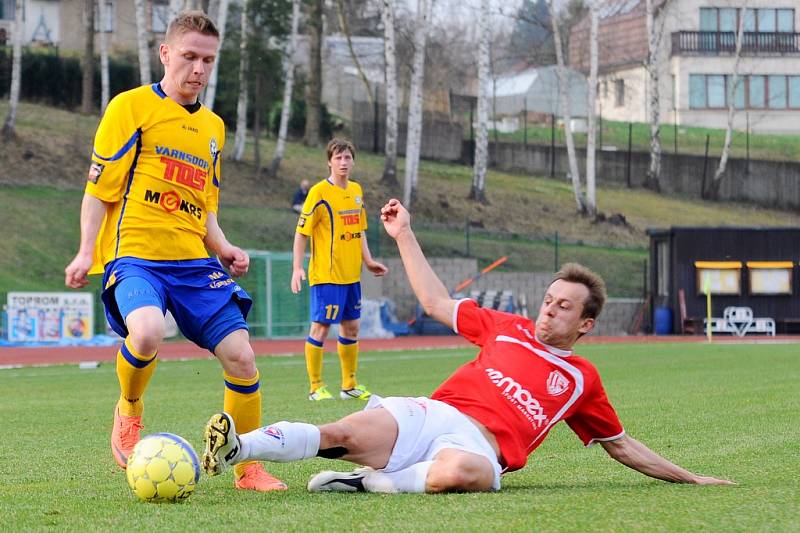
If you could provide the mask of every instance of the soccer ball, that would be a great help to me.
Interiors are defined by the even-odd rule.
[[[168,433],[159,433],[146,436],[139,441],[128,458],[126,473],[128,483],[134,494],[141,500],[148,502],[174,502],[184,500],[190,496],[199,480],[200,470],[198,456],[188,442],[180,436]]]

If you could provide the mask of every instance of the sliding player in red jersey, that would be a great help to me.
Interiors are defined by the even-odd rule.
[[[672,482],[703,484],[732,484],[727,480],[697,475],[669,461],[626,434],[604,390],[596,369],[589,361],[571,352],[576,340],[593,329],[606,297],[603,279],[578,264],[566,264],[549,285],[535,322],[517,315],[480,308],[471,300],[454,300],[429,265],[411,229],[409,212],[396,200],[389,201],[381,211],[386,232],[395,239],[412,288],[427,313],[481,348],[475,360],[460,367],[428,398],[374,397],[364,410],[322,427],[299,423],[281,422],[238,436],[231,418],[223,412],[212,417],[205,429],[204,469],[213,476],[228,465],[254,458],[285,462],[313,457],[341,458],[364,466],[351,472],[324,471],[309,480],[310,491],[416,492],[483,491],[500,489],[501,473],[520,469],[556,423],[564,420],[586,446],[598,442],[613,459],[648,476]]]

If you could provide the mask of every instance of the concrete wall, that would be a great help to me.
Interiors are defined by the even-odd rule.
[[[425,113],[422,131],[421,146],[421,158],[449,161],[459,161],[462,156],[462,148],[463,130],[460,124],[435,118],[433,114]],[[359,150],[373,150],[375,143],[375,130],[374,111],[368,103],[353,102],[354,119],[352,123],[352,139]],[[407,137],[407,126],[405,120],[408,114],[406,109],[399,109],[398,138],[398,154],[404,155]],[[382,106],[379,112],[377,139],[378,143],[377,148],[379,152],[384,152],[386,127],[385,122],[385,106]]]
[[[772,208],[796,209],[800,207],[800,164],[795,162],[779,162],[755,160],[729,159],[726,172],[720,191],[720,199],[748,202]],[[666,152],[662,155],[662,190],[667,193],[700,198],[703,179],[704,156],[676,155]],[[490,151],[494,168],[501,170],[546,175],[550,173],[550,150],[548,146],[501,143],[496,148],[490,142]],[[627,151],[597,151],[597,167],[598,183],[614,183],[625,184],[627,176]],[[631,156],[630,180],[632,186],[641,186],[645,179],[649,163],[649,154],[635,151]],[[555,171],[557,176],[564,176],[568,169],[567,151],[565,147],[555,147]],[[706,179],[709,183],[718,163],[718,157],[709,157],[706,163]],[[585,164],[585,150],[578,150],[578,164],[582,169]],[[464,142],[464,154],[468,153],[469,142]]]
[[[399,258],[378,259],[389,268],[389,274],[382,278],[376,278],[366,271],[362,272],[362,293],[364,298],[371,299],[388,298],[395,303],[398,320],[407,321],[416,315],[417,300],[412,291]],[[511,290],[516,299],[524,294],[527,300],[528,317],[535,319],[545,292],[552,278],[552,273],[513,273],[493,272],[479,279],[463,291],[468,295],[471,290]],[[641,299],[623,299],[609,299],[592,335],[627,335],[634,318],[642,303]],[[479,271],[476,259],[429,258],[434,270],[448,288],[453,288],[461,282],[474,275]]]

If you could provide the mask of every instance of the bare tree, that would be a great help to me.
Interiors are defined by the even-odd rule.
[[[9,93],[9,108],[3,128],[2,133],[5,138],[10,138],[15,136],[15,125],[19,101],[21,84],[22,43],[23,37],[23,26],[24,22],[23,18],[24,0],[16,0],[15,5],[15,20],[13,30],[13,43],[12,60],[11,81]]]
[[[599,9],[598,0],[590,2],[590,72],[588,84],[587,129],[588,127],[586,165],[586,187],[587,191],[586,202],[587,213],[593,217],[597,215],[596,188],[596,138],[597,134],[596,127],[596,102],[598,81],[598,37]]]
[[[645,186],[656,191],[660,190],[661,158],[662,150],[660,134],[660,102],[659,79],[661,44],[664,25],[664,17],[660,17],[660,21],[656,21],[656,10],[652,0],[646,0],[646,29],[648,41],[648,57],[646,67],[649,78],[648,88],[649,92],[649,117],[651,138],[650,143],[650,162]]]
[[[394,0],[381,0],[381,17],[384,27],[385,88],[386,116],[385,149],[384,147],[385,159],[382,180],[385,184],[395,188],[398,184],[397,175],[398,107],[397,57],[396,52],[395,19],[395,5]]]
[[[297,45],[301,0],[292,0],[292,8],[291,31],[283,59],[283,66],[285,81],[278,137],[275,153],[271,162],[268,173],[271,176],[276,176],[285,152],[289,121],[291,116],[291,104],[294,82],[294,73],[295,67],[294,56]]]
[[[345,12],[344,0],[336,0],[336,11],[339,24],[345,36],[351,58],[362,82],[364,84],[368,100],[371,106],[374,104],[373,90],[369,81],[361,65],[352,43],[351,34]]]
[[[134,0],[136,20],[139,66],[140,70],[140,83],[143,85],[150,83],[152,78],[150,62],[149,39],[146,16],[146,0]]]
[[[93,112],[94,80],[94,35],[95,31],[94,22],[94,0],[83,0],[84,38],[84,52],[81,59],[82,83],[81,113],[85,114],[89,114]]]
[[[109,61],[108,48],[107,29],[110,23],[108,5],[105,0],[98,0],[98,7],[99,29],[98,42],[100,50],[101,93],[101,114],[104,113],[110,99],[110,84]]]
[[[469,198],[482,203],[488,203],[485,192],[485,182],[488,164],[488,86],[490,82],[490,53],[489,49],[490,31],[490,23],[489,0],[481,0],[479,17],[478,76],[477,121],[473,177]]]
[[[229,0],[217,0],[216,13],[212,12],[212,4],[208,5],[211,18],[215,21],[219,34],[220,49],[224,40],[229,8]],[[211,72],[205,92],[203,103],[210,109],[214,108],[218,78],[218,68],[220,57],[218,53],[215,59],[214,67]]]
[[[308,82],[306,88],[306,117],[304,137],[303,142],[308,146],[316,146],[320,143],[322,114],[321,110],[322,76],[321,54],[323,31],[323,0],[310,0],[310,9],[307,23],[309,36],[309,63]]]
[[[718,196],[720,185],[725,173],[730,151],[732,139],[733,122],[736,108],[735,103],[737,86],[739,82],[739,68],[741,56],[741,50],[743,37],[746,3],[740,8],[740,12],[737,29],[735,47],[735,56],[732,74],[729,79],[729,85],[727,88],[727,124],[725,138],[722,152],[718,166],[714,174],[711,184],[709,196],[716,199]]]
[[[234,161],[241,161],[244,154],[247,132],[248,84],[248,65],[249,61],[248,52],[248,2],[245,0],[241,10],[240,25],[241,40],[240,45],[239,78],[239,95],[237,103],[237,117],[233,156]]]
[[[581,187],[580,175],[570,121],[571,123],[570,105],[568,95],[569,89],[566,70],[562,48],[562,44],[557,12],[554,7],[554,0],[547,0],[551,11],[551,20],[557,60],[557,69],[559,100],[562,111],[569,163],[571,179],[578,212],[584,215],[587,211]]]
[[[170,0],[168,10],[168,21],[172,21],[180,12],[187,8],[185,0]]]
[[[420,153],[423,116],[423,90],[425,59],[425,49],[430,19],[434,0],[418,0],[417,9],[417,16],[414,34],[414,50],[408,108],[406,154],[404,193],[403,198],[404,204],[408,207],[416,196]]]

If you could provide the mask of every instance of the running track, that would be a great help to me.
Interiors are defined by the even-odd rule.
[[[117,346],[105,346],[14,347],[0,347],[0,368],[23,366],[69,364],[91,361],[108,362],[115,361]],[[360,346],[362,351],[396,350],[396,351],[449,348],[461,348],[473,349],[467,341],[458,336],[405,336],[388,339],[361,339]],[[591,336],[579,341],[577,352],[581,344],[622,343],[682,342],[705,342],[705,338],[700,336],[651,336],[595,337]],[[303,350],[303,339],[292,339],[288,340],[252,340],[255,355],[282,355],[301,354]],[[207,358],[212,357],[209,352],[187,341],[163,343],[159,351],[159,359],[174,359]],[[715,342],[727,342],[800,343],[800,336],[780,336],[778,337],[749,337],[742,339],[727,337],[716,337]],[[335,340],[327,340],[324,349],[332,351],[336,349]]]

